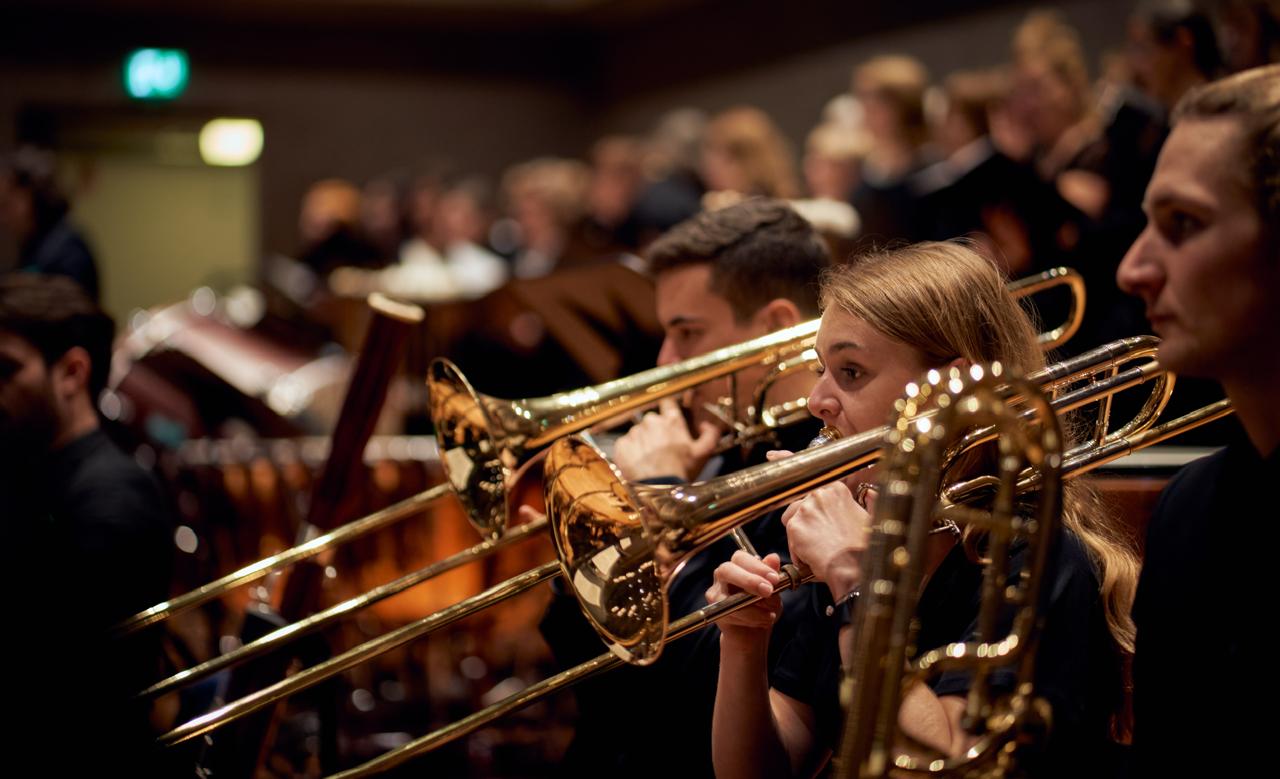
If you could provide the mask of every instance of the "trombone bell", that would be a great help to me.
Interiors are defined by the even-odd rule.
[[[474,390],[458,368],[450,360],[438,359],[431,363],[428,373],[429,404],[442,464],[453,490],[463,505],[472,523],[485,538],[491,540],[498,538],[508,525],[506,486],[518,462],[509,445],[509,434],[493,419],[496,409]]]
[[[633,664],[645,665],[654,661],[663,647],[668,619],[663,575],[650,532],[645,529],[643,504],[599,450],[576,436],[561,441],[548,452],[544,468],[548,513],[557,512],[562,519],[552,523],[552,535],[564,577],[577,594],[581,608],[615,654]]]

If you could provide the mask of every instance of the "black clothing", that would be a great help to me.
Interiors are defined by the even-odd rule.
[[[1121,688],[1121,661],[1111,640],[1099,595],[1099,583],[1084,545],[1070,533],[1062,532],[1043,585],[1048,606],[1035,664],[1036,694],[1047,699],[1052,708],[1053,728],[1043,759],[1023,767],[1032,776],[1105,776],[1116,762],[1108,740],[1111,714],[1118,708]],[[770,670],[770,683],[775,689],[813,708],[817,723],[816,744],[835,750],[845,715],[837,700],[841,673],[837,621],[825,613],[832,600],[826,585],[811,585],[810,607],[792,642],[784,650],[780,664]],[[974,640],[983,572],[957,544],[928,580],[917,607],[917,652],[922,653],[953,642]],[[972,684],[969,673],[948,671],[928,682],[936,695],[965,695]],[[993,690],[1010,690],[1015,682],[1014,669],[1004,668],[991,673]],[[1011,576],[1022,569],[1026,546],[1012,552]],[[1002,633],[1010,628],[1012,614],[1006,615],[996,629]]]
[[[133,460],[121,453],[102,431],[93,431],[32,465],[26,474],[0,475],[8,545],[3,552],[5,574],[15,576],[11,594],[28,593],[10,612],[23,636],[37,640],[37,647],[8,647],[7,652],[23,652],[9,668],[15,711],[18,740],[50,775],[73,775],[79,768],[114,769],[136,776],[155,775],[147,706],[131,701],[134,694],[158,678],[161,632],[153,630],[125,640],[109,641],[107,630],[112,624],[167,597],[172,561],[171,522],[158,486]]]
[[[574,687],[579,709],[575,737],[560,769],[563,776],[653,777],[657,771],[670,773],[673,755],[679,755],[680,776],[712,776],[711,729],[719,666],[719,629],[713,625],[681,640],[667,643],[658,661],[647,667],[623,666]],[[583,617],[576,599],[556,581],[552,585],[557,594],[539,626],[560,667],[570,667],[606,651],[605,646]],[[738,549],[733,540],[725,537],[691,559],[673,580],[668,592],[671,621],[706,605],[705,592],[713,583],[714,570]],[[778,445],[758,446],[744,456],[735,451],[726,456],[718,471],[725,474],[762,461],[764,452],[771,448],[803,449],[818,431],[817,420],[789,428]],[[785,564],[790,559],[780,511],[775,511],[743,527],[759,554],[779,553]],[[770,658],[774,661],[805,608],[806,596],[802,590],[782,593],[783,606],[770,647]],[[655,750],[648,739],[620,739],[619,732],[659,729],[663,748]]]
[[[1280,478],[1280,449],[1263,458],[1248,444],[1235,444],[1183,468],[1165,488],[1148,527],[1144,563],[1133,614],[1138,629],[1134,662],[1135,690],[1134,776],[1146,777],[1226,775],[1242,764],[1239,757],[1261,750],[1274,723],[1275,676],[1268,666],[1266,649],[1271,645],[1269,596],[1273,581],[1274,552],[1268,536],[1278,516],[1273,491]]]
[[[77,282],[92,299],[99,300],[99,276],[94,256],[84,239],[64,218],[28,241],[22,248],[19,265],[21,270],[35,273],[66,276]]]

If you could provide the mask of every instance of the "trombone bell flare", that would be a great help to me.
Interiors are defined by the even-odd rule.
[[[652,533],[647,531],[643,519],[645,508],[600,450],[574,435],[550,448],[544,465],[546,505],[554,543],[565,580],[570,583],[589,622],[595,626],[613,653],[630,663],[644,665],[655,661],[665,640],[668,612]]]
[[[490,412],[455,364],[445,359],[437,359],[431,363],[427,379],[430,412],[434,423],[440,458],[450,484],[474,525],[487,540],[494,540],[502,534],[508,523],[506,487],[516,463],[507,461],[503,428],[495,424]]]

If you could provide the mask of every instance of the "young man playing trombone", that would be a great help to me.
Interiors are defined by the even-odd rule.
[[[1257,710],[1273,700],[1273,674],[1267,670],[1270,607],[1262,598],[1273,589],[1273,551],[1268,536],[1276,518],[1274,487],[1280,478],[1280,407],[1274,402],[1280,382],[1280,180],[1280,65],[1246,71],[1189,91],[1174,110],[1172,132],[1161,153],[1144,203],[1150,221],[1117,270],[1120,287],[1144,300],[1153,329],[1163,339],[1158,358],[1170,371],[1220,381],[1249,439],[1185,467],[1166,488],[1150,522],[1134,617],[1136,622],[1134,775],[1140,776],[1210,776],[1255,770],[1251,758],[1262,760],[1275,716]]]
[[[753,198],[720,210],[704,212],[672,229],[652,244],[646,255],[656,284],[657,313],[666,333],[657,361],[664,366],[816,318],[818,274],[830,263],[828,251],[813,227],[781,200]],[[671,755],[681,754],[680,775],[711,776],[710,729],[715,690],[718,632],[713,630],[670,647],[654,667],[621,669],[578,686],[578,727],[563,768],[569,774],[646,775],[668,768]],[[627,480],[672,483],[734,471],[762,459],[769,447],[803,448],[817,430],[815,423],[794,425],[769,444],[732,448],[717,456],[729,422],[740,421],[767,367],[759,366],[738,371],[733,383],[723,380],[697,387],[684,399],[693,427],[675,401],[665,401],[616,442],[614,461]],[[575,600],[556,585],[558,591],[540,627],[560,664],[571,665],[600,653],[601,641],[582,616]],[[689,562],[669,590],[673,618],[701,607],[715,566],[733,554],[734,542],[724,539]],[[748,525],[746,535],[761,553],[787,551],[782,527],[776,514]],[[768,395],[771,404],[805,397],[815,376],[805,371],[779,379]],[[663,748],[656,751],[648,741],[619,738],[619,726],[639,732],[652,727],[662,732]],[[728,420],[708,409],[725,409],[721,396],[730,396]]]

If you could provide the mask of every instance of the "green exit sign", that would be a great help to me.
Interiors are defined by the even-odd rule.
[[[185,51],[177,49],[144,48],[133,51],[126,59],[124,67],[124,81],[126,90],[130,97],[141,100],[172,100],[181,95],[187,85],[189,74],[188,56]]]

